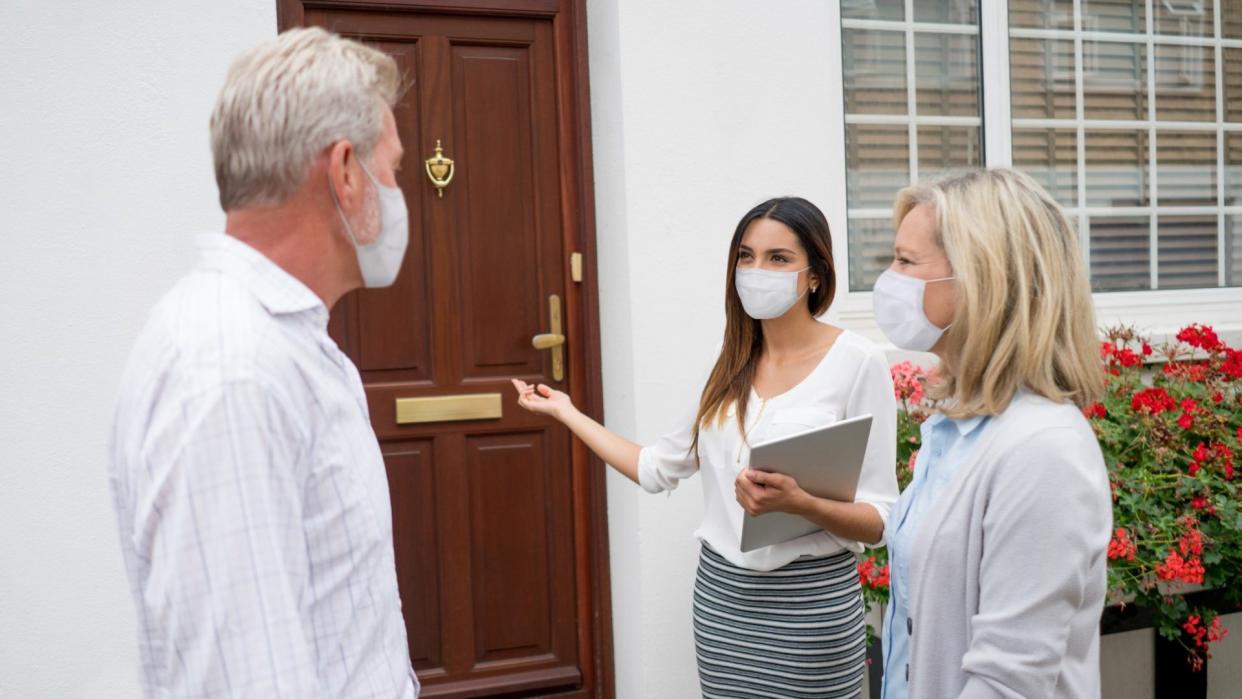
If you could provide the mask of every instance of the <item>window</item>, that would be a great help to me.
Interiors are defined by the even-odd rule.
[[[867,291],[892,259],[891,207],[895,193],[911,181],[934,178],[983,165],[981,114],[979,1],[844,0],[841,4],[849,256],[849,289]]]
[[[1219,22],[1212,0],[1083,0],[1080,13],[1066,0],[1010,0],[1009,9],[1012,163],[1043,181],[1077,223],[1095,290],[1102,291],[1208,288],[1242,285],[1242,269],[1237,266],[1239,195],[1242,188],[1242,44],[1224,39],[1229,31],[1242,41],[1242,7],[1227,2]]]
[[[1220,287],[1242,287],[1242,2],[1219,0],[1011,0],[994,4],[963,0],[842,0],[840,18],[849,282],[850,292],[868,291],[891,257],[890,209],[894,192],[909,181],[927,180],[968,167],[1010,164],[1035,176],[1060,202],[1078,230],[1095,291],[1098,307],[1119,309],[1164,303],[1187,303],[1193,297],[1172,292],[1200,290],[1197,299],[1238,305],[1242,295]]]

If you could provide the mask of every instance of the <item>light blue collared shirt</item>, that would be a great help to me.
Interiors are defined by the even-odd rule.
[[[935,505],[938,497],[952,479],[961,464],[965,463],[989,419],[983,415],[961,420],[953,420],[938,414],[930,417],[921,426],[922,446],[916,458],[912,482],[901,495],[888,522],[886,535],[890,564],[890,598],[883,623],[884,671],[882,699],[905,699],[908,695],[908,675],[910,620],[908,605],[909,585],[909,568],[912,556],[912,545],[922,519]]]

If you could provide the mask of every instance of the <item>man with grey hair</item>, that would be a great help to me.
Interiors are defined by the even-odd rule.
[[[388,483],[358,371],[326,333],[329,310],[347,291],[392,284],[400,268],[408,238],[407,211],[394,177],[403,153],[393,116],[400,79],[394,60],[378,51],[318,29],[296,29],[256,46],[233,63],[211,118],[211,142],[226,231],[200,239],[201,261],[157,304],[130,355],[115,416],[110,476],[127,571],[137,609],[142,682],[148,697],[417,697],[419,685],[410,664],[396,576]]]

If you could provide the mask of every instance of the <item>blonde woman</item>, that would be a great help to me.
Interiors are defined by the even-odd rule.
[[[911,485],[904,491],[887,524],[892,593],[885,619],[884,699],[1099,697],[1098,626],[1106,588],[1106,550],[1111,522],[1108,480],[1098,443],[1080,410],[1103,390],[1092,301],[1076,234],[1055,201],[1028,176],[1007,169],[977,172],[900,192],[895,204],[895,260],[874,286],[876,320],[895,346],[934,353],[941,361],[927,393],[939,402],[939,412],[925,422]]]
[[[725,292],[726,326],[724,343],[699,401],[671,434],[645,448],[613,433],[576,410],[566,394],[514,380],[523,407],[558,418],[606,462],[651,493],[669,490],[696,472],[702,476],[706,517],[696,534],[702,543],[693,599],[694,632],[701,688],[705,697],[858,697],[863,683],[865,640],[862,603],[854,553],[880,540],[886,516],[897,495],[894,465],[896,410],[892,384],[883,352],[863,337],[816,320],[831,306],[836,283],[829,226],[821,211],[803,198],[778,198],[753,207],[738,223],[730,245]],[[748,469],[750,444],[863,414],[873,414],[873,425],[855,502],[836,502],[809,495],[790,477]],[[773,511],[795,512],[823,529],[791,541],[747,552],[739,550],[742,515]]]

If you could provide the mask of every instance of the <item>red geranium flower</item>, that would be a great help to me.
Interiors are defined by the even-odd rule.
[[[1202,562],[1196,557],[1185,558],[1174,549],[1170,549],[1163,563],[1156,566],[1157,577],[1162,580],[1173,581],[1180,581],[1193,584],[1203,583],[1204,570]]]
[[[1123,348],[1115,355],[1118,362],[1124,367],[1136,367],[1142,364],[1141,357],[1133,351],[1127,348]]]
[[[1109,543],[1107,553],[1109,559],[1112,560],[1123,558],[1128,561],[1133,561],[1137,550],[1137,545],[1129,538],[1125,528],[1117,528],[1114,533]]]
[[[1163,387],[1145,388],[1134,394],[1131,404],[1132,409],[1138,412],[1147,412],[1153,415],[1157,415],[1163,412],[1174,410],[1177,406],[1176,402]]]
[[[924,384],[922,379],[925,375],[924,370],[911,362],[905,361],[891,367],[890,371],[894,386],[895,396],[898,400],[907,400],[912,403],[918,404],[924,396]]]
[[[1085,416],[1089,418],[1103,418],[1108,416],[1106,407],[1102,404],[1098,402],[1094,402],[1083,410]]]
[[[1227,376],[1233,379],[1242,379],[1242,350],[1235,350],[1226,348],[1227,355],[1221,366],[1221,371]]]
[[[1214,330],[1209,326],[1198,324],[1193,324],[1182,329],[1177,335],[1177,339],[1193,347],[1199,348],[1209,352],[1214,352],[1224,347]]]
[[[1209,514],[1214,515],[1216,514],[1216,509],[1209,498],[1204,496],[1196,496],[1191,499],[1191,506],[1195,509],[1200,510]]]
[[[1188,616],[1182,627],[1193,639],[1197,647],[1204,648],[1210,643],[1220,641],[1228,635],[1228,629],[1221,626],[1219,617],[1214,618],[1211,624],[1205,628],[1202,624],[1200,616],[1192,614]]]
[[[860,579],[860,583],[863,587],[878,588],[888,588],[890,583],[889,566],[887,563],[881,567],[877,566],[875,557],[872,556],[858,563],[858,568]]]
[[[1183,412],[1177,421],[1183,429],[1188,430],[1192,427],[1194,420],[1193,415],[1199,411],[1199,407],[1195,400],[1191,398],[1186,398],[1181,401],[1180,406]]]
[[[1208,378],[1208,368],[1204,364],[1198,363],[1176,362],[1169,362],[1163,366],[1162,371],[1165,375],[1177,377],[1181,376],[1193,382],[1202,383]]]

